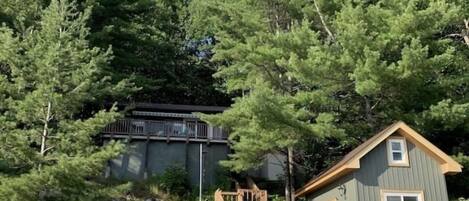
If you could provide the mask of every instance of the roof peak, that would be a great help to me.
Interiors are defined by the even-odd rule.
[[[385,140],[394,133],[397,132],[411,142],[436,159],[441,165],[442,174],[453,174],[461,172],[462,166],[438,148],[423,137],[410,127],[404,121],[398,121],[388,126],[373,136],[350,152],[340,161],[317,177],[308,182],[305,186],[301,188],[296,192],[296,196],[302,196],[306,193],[316,190],[343,176],[348,173],[360,168],[360,159]]]

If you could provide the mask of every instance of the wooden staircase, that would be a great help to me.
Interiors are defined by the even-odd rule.
[[[238,186],[237,184],[237,188],[236,192],[226,192],[222,191],[219,189],[217,189],[214,195],[214,201],[267,201],[268,195],[266,190],[260,190],[255,184],[252,179],[248,178],[247,177],[247,182],[248,188],[243,189]]]

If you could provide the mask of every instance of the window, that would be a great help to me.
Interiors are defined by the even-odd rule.
[[[423,201],[423,197],[422,192],[384,192],[383,197],[384,197],[383,201]]]
[[[406,144],[405,138],[399,137],[400,138],[395,137],[393,138],[388,139],[387,144],[388,159],[389,165],[394,166],[408,166],[408,160]]]

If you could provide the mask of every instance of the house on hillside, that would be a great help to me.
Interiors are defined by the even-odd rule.
[[[348,154],[339,162],[309,182],[295,193],[297,197],[303,197],[310,201],[448,201],[445,176],[460,173],[463,167],[403,122],[398,122],[391,125],[362,144]]]
[[[204,188],[215,184],[220,171],[219,161],[227,159],[231,151],[228,144],[228,131],[217,127],[213,127],[202,121],[197,117],[196,112],[211,114],[223,112],[226,108],[215,106],[181,105],[145,103],[136,103],[125,117],[107,126],[102,132],[101,137],[104,143],[110,140],[120,140],[126,144],[128,152],[109,162],[106,176],[126,180],[142,180],[152,176],[164,173],[167,168],[176,165],[182,167],[188,172],[190,181],[193,186],[199,186],[201,182]],[[253,172],[255,176],[259,176],[267,180],[276,180],[281,171],[281,166],[268,157],[261,168]]]

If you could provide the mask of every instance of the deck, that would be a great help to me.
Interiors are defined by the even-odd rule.
[[[150,139],[153,140],[184,141],[193,141],[206,142],[204,141],[214,142],[227,143],[228,132],[220,128],[211,126],[203,122],[196,120],[186,120],[182,121],[172,120],[152,120],[130,119],[121,119],[105,127],[103,131],[102,130],[103,137],[114,138]]]

